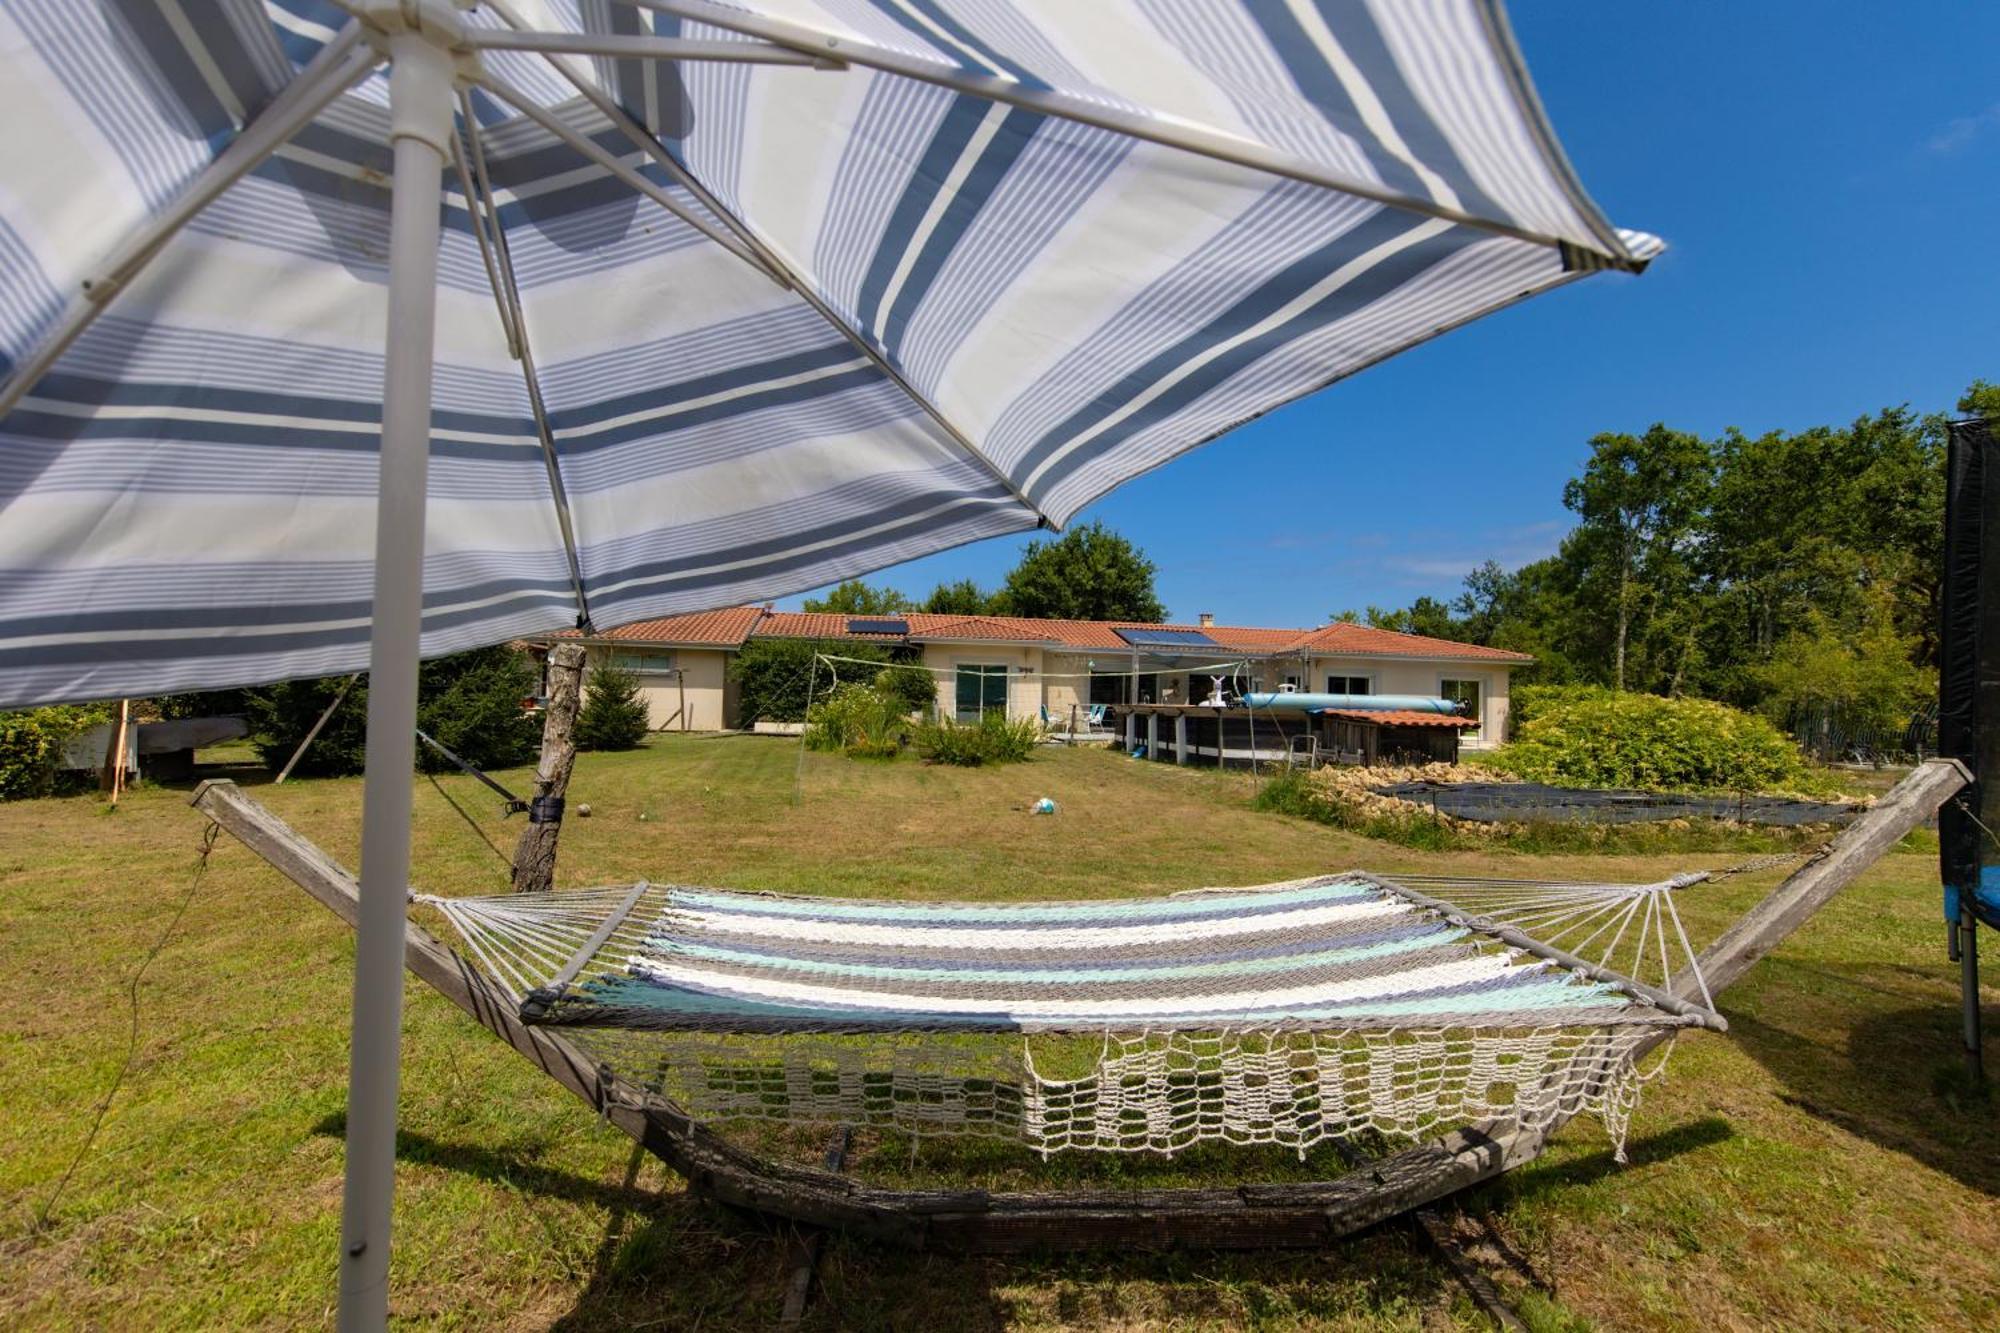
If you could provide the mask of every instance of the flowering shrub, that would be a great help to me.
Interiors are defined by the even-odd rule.
[[[1821,786],[1797,745],[1766,719],[1709,700],[1679,699],[1593,687],[1525,687],[1516,694],[1517,740],[1484,761],[1491,766],[1525,779],[1559,785],[1657,790],[1810,791]]]

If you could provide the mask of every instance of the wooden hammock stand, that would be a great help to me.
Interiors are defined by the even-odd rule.
[[[597,1065],[554,1030],[520,1024],[512,1001],[432,935],[412,923],[406,945],[406,967],[687,1180],[690,1187],[723,1203],[811,1226],[832,1228],[912,1249],[957,1252],[1314,1248],[1496,1177],[1537,1157],[1557,1127],[1529,1131],[1500,1121],[1464,1128],[1326,1181],[1203,1189],[1084,1190],[1067,1192],[903,1191],[873,1187],[838,1174],[766,1160],[737,1148],[669,1102]],[[1971,780],[1953,759],[1922,764],[1833,840],[1826,853],[1801,867],[1699,956],[1710,992],[1720,993]],[[358,884],[350,873],[228,781],[202,783],[191,803],[351,926],[357,918]],[[1693,998],[1694,977],[1683,974],[1667,989]]]

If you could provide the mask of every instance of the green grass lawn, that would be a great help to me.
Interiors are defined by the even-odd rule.
[[[351,935],[336,920],[227,837],[143,987],[139,1057],[46,1232],[28,1232],[126,1053],[128,979],[185,895],[204,823],[177,790],[142,788],[113,813],[89,797],[0,805],[0,933],[14,996],[0,1039],[0,1326],[176,1328],[321,1325],[329,1321],[339,1205]],[[1573,1124],[1544,1159],[1447,1207],[1539,1328],[1966,1328],[1999,1326],[2000,1115],[1956,1082],[1956,975],[1944,960],[1933,854],[1896,852],[1724,997],[1731,1034],[1685,1038],[1633,1123],[1630,1166],[1615,1166],[1594,1123]],[[1133,762],[1107,751],[1045,751],[1027,766],[964,771],[809,755],[795,806],[796,745],[766,738],[675,738],[579,763],[561,861],[563,885],[670,879],[756,889],[949,898],[1117,895],[1269,880],[1352,867],[1639,879],[1730,860],[1723,850],[1640,856],[1426,855],[1250,808],[1247,778]],[[687,1197],[679,1182],[437,995],[409,985],[393,1307],[400,1319],[443,1327],[753,1329],[771,1325],[782,1300],[790,1235]],[[1399,1225],[1316,1254],[967,1260],[902,1254],[835,1239],[806,1327],[867,1329],[1483,1328],[1443,1268]],[[490,793],[457,775],[418,783],[415,879],[424,890],[497,893],[519,821],[502,823]],[[348,865],[356,861],[360,783],[337,779],[252,792]],[[1708,938],[1776,880],[1769,874],[1687,894],[1683,908]],[[1215,1152],[1173,1169],[1219,1180],[1270,1166]],[[942,1148],[926,1151],[925,1173],[984,1159]],[[1053,819],[1027,813],[1042,794],[1060,803]]]

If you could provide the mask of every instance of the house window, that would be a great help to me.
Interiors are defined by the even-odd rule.
[[[1299,691],[1302,687],[1302,677],[1296,674],[1285,674],[1282,678],[1282,686],[1289,691]]]
[[[675,654],[670,651],[648,650],[618,650],[611,655],[610,665],[637,674],[665,674],[675,671]]]
[[[1092,705],[1118,705],[1126,702],[1126,683],[1129,678],[1121,674],[1093,672],[1089,678],[1088,703]]]
[[[1004,716],[1006,711],[1008,669],[1005,665],[961,664],[956,669],[956,718],[962,723],[976,723],[988,711],[997,712]]]
[[[1477,724],[1465,733],[1466,738],[1478,738],[1483,722],[1483,695],[1482,682],[1475,679],[1442,679],[1440,683],[1440,696],[1463,705],[1466,714]]]
[[[1326,678],[1326,694],[1368,695],[1372,693],[1370,676],[1330,674]]]

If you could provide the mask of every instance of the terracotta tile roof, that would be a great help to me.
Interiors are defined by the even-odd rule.
[[[911,641],[976,641],[1042,644],[1069,650],[1129,651],[1133,647],[1116,632],[1121,629],[1177,630],[1207,635],[1221,653],[1386,657],[1467,660],[1523,664],[1534,660],[1529,655],[1347,623],[1305,629],[1052,619],[986,615],[967,616],[913,612],[897,618],[907,621]],[[893,643],[906,641],[902,635],[849,633],[847,614],[769,611],[753,605],[638,622],[599,633],[603,640],[736,647],[751,637],[823,639]],[[1184,656],[1216,651],[1192,644]]]
[[[1315,715],[1388,726],[1438,726],[1468,728],[1479,726],[1476,719],[1412,710],[1315,709]]]
[[[1062,642],[1053,628],[1065,622],[1016,617],[981,615],[970,616],[912,613],[908,618],[913,639],[957,639],[1000,640],[1041,644]]]
[[[896,634],[861,634],[847,632],[849,619],[868,619],[877,617],[852,617],[843,613],[823,613],[762,611],[754,629],[753,637],[825,639],[896,643],[904,641],[904,636]],[[880,618],[908,619],[900,616]]]
[[[600,631],[594,637],[599,640],[677,644],[695,646],[740,647],[764,613],[761,607],[741,606],[711,611],[636,622]],[[577,638],[577,631],[567,631],[560,637]]]
[[[1531,655],[1452,641],[1402,633],[1354,623],[1337,622],[1306,633],[1293,647],[1329,655],[1369,655],[1476,659],[1500,662],[1525,663],[1533,660]]]

